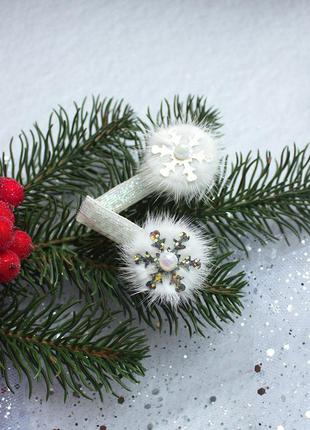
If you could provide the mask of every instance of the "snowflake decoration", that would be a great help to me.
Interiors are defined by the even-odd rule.
[[[195,160],[201,163],[206,162],[208,163],[212,161],[212,157],[208,156],[205,151],[195,148],[200,145],[201,135],[197,133],[194,133],[190,135],[186,135],[179,130],[179,133],[175,129],[169,130],[169,140],[159,145],[153,143],[151,150],[152,154],[156,155],[158,154],[162,157],[169,157],[169,161],[163,163],[163,168],[160,169],[160,174],[164,177],[168,177],[171,172],[175,172],[177,166],[183,167],[182,173],[186,178],[188,182],[193,182],[197,180],[197,176],[195,173],[195,169],[191,163]]]
[[[186,248],[185,243],[191,238],[184,232],[180,233],[179,237],[175,239],[173,248],[168,247],[166,248],[165,243],[166,239],[162,239],[158,230],[156,230],[150,233],[150,237],[152,241],[152,246],[157,248],[158,252],[156,252],[154,256],[147,252],[143,255],[137,254],[133,257],[136,264],[144,263],[145,267],[151,264],[155,265],[156,271],[150,275],[151,279],[146,284],[147,287],[151,289],[156,289],[157,284],[162,282],[164,277],[170,277],[170,284],[175,286],[175,292],[181,292],[187,288],[182,282],[183,277],[177,273],[178,269],[183,268],[189,271],[191,267],[198,269],[201,269],[201,262],[198,258],[193,259],[189,256],[182,259],[178,251]]]

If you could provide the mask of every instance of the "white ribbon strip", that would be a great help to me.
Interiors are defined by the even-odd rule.
[[[78,222],[88,227],[114,241],[119,244],[125,244],[129,241],[134,238],[136,234],[144,230],[134,223],[112,211],[112,210],[106,208],[105,205],[88,196],[87,196],[81,206],[76,218]]]
[[[95,200],[103,207],[116,213],[120,213],[144,198],[150,194],[155,191],[151,185],[147,185],[143,178],[143,174],[138,174],[124,182],[119,184],[102,195]]]

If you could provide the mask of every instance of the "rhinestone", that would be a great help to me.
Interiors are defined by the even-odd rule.
[[[193,267],[200,269],[201,267],[201,263],[199,259],[194,259],[192,263]]]
[[[176,286],[180,285],[180,283],[183,278],[184,277],[180,277],[182,276],[175,274],[177,273],[173,273],[171,276],[171,280],[170,283],[173,284],[178,285]]]
[[[146,284],[146,286],[152,289],[156,289],[156,284],[154,282],[150,281],[149,280]]]
[[[186,232],[181,232],[179,236],[182,241],[188,241],[190,237],[188,236]]]
[[[156,282],[162,282],[162,275],[161,273],[157,273],[156,275],[155,273],[154,280]]]
[[[141,256],[139,255],[135,255],[134,257],[134,261],[137,265],[138,264],[141,262]]]
[[[178,292],[181,292],[185,290],[186,288],[187,287],[183,284],[181,284],[177,286],[175,290]]]
[[[160,235],[160,232],[158,230],[154,230],[156,231],[152,231],[150,234],[150,237],[152,241],[154,241],[158,239]]]

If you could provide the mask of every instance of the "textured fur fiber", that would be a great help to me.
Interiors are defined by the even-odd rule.
[[[209,272],[212,248],[210,241],[202,233],[198,228],[192,225],[188,220],[184,219],[177,220],[166,215],[153,217],[149,216],[143,227],[145,229],[138,234],[128,243],[122,247],[122,253],[126,268],[122,271],[126,281],[130,283],[132,293],[144,293],[146,302],[168,303],[175,306],[182,302],[186,302],[191,299],[196,291],[202,288],[205,279]],[[155,264],[149,264],[146,268],[144,263],[135,264],[134,256],[138,254],[144,255],[148,251],[153,257],[159,250],[153,246],[149,235],[153,230],[158,230],[162,237],[166,239],[165,246],[173,247],[174,243],[173,239],[177,238],[181,232],[185,232],[190,236],[189,240],[185,242],[186,248],[178,251],[181,256],[179,260],[189,256],[193,259],[196,258],[200,259],[201,265],[200,269],[192,267],[187,270],[183,268],[178,268],[177,273],[183,277],[182,283],[186,286],[186,291],[176,292],[175,286],[170,283],[169,271],[164,275],[162,283],[157,284],[156,289],[151,289],[145,284],[152,279],[151,275],[157,270]]]
[[[178,124],[167,128],[162,127],[148,137],[145,156],[140,171],[144,177],[144,181],[148,188],[152,188],[158,193],[164,193],[169,195],[175,200],[182,198],[189,200],[203,197],[207,191],[211,189],[219,169],[219,160],[220,144],[211,133],[204,129],[203,127],[192,124]],[[190,166],[197,177],[196,181],[189,182],[184,172],[184,167],[181,165],[176,165],[174,171],[171,171],[168,177],[164,177],[161,173],[162,168],[174,158],[170,155],[166,154],[164,155],[152,153],[153,147],[165,147],[170,149],[174,149],[177,143],[177,139],[170,136],[180,136],[191,139],[197,139],[199,143],[192,148],[191,153],[203,152],[207,156],[208,160],[199,161],[195,159],[190,160]]]

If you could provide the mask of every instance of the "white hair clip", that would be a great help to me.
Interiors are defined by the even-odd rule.
[[[94,199],[87,197],[81,207],[77,217],[78,222],[84,224],[119,244],[125,265],[122,271],[125,278],[130,284],[132,293],[146,293],[146,300],[150,303],[156,302],[169,303],[174,306],[181,302],[185,302],[193,297],[194,293],[201,288],[209,270],[211,248],[210,241],[205,238],[198,228],[183,219],[179,220],[165,215],[154,217],[149,217],[142,228],[127,219],[104,207]]]
[[[142,228],[117,214],[153,192],[170,194],[177,200],[181,197],[189,199],[202,196],[212,185],[218,170],[218,149],[215,141],[208,131],[199,126],[188,124],[180,124],[159,129],[149,137],[147,149],[142,167],[137,175],[115,187],[96,199],[87,197],[81,207],[76,220],[111,239],[121,246],[125,267],[123,271],[133,287],[134,292],[146,292],[149,302],[167,302],[174,305],[192,298],[195,291],[201,288],[208,271],[211,245],[198,229],[185,220],[177,220],[166,215],[148,219]]]
[[[138,174],[113,188],[101,196],[96,200],[106,207],[117,213],[121,212],[153,192],[160,194],[164,193],[171,196],[176,200],[183,198],[190,200],[194,198],[203,196],[212,186],[219,167],[219,150],[218,145],[211,133],[202,127],[190,124],[179,124],[167,127],[162,127],[149,136],[144,160]]]

